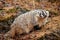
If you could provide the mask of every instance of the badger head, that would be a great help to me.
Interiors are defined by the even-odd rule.
[[[36,24],[39,24],[39,27],[46,24],[48,22],[49,12],[50,11],[42,10],[36,10],[36,20],[38,23]]]

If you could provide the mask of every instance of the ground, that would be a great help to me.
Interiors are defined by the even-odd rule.
[[[50,12],[49,21],[47,24],[42,27],[42,28],[40,28],[39,30],[35,30],[28,34],[17,35],[13,38],[14,40],[22,40],[23,39],[23,40],[60,40],[60,2],[58,0],[55,0],[55,1],[49,1],[48,3],[47,1],[42,1],[43,2],[35,1],[33,0],[33,1],[32,0],[29,0],[27,1],[28,0],[22,1],[21,0],[17,2],[14,3],[14,4],[11,5],[11,1],[8,1],[8,3],[10,3],[9,5],[11,5],[11,8],[14,5],[14,8],[13,9],[10,9],[8,11],[6,9],[3,9],[4,8],[4,4],[3,5],[1,5],[3,2],[2,3],[0,2],[0,5],[1,5],[2,9],[0,8],[0,13],[2,13],[0,14],[0,40],[3,40],[4,39],[4,36],[3,36],[5,34],[5,32],[7,32],[10,28],[9,28],[13,21],[14,21],[15,18],[16,18],[16,16],[18,16],[20,13],[24,13],[33,9],[40,9],[41,8],[42,9],[48,10]],[[17,3],[19,5],[19,7],[16,7],[15,3]],[[33,3],[33,1],[35,2]],[[15,10],[14,8],[16,8]],[[6,7],[9,8],[9,7]],[[19,2],[21,2],[19,3]],[[32,4],[34,4],[32,5]],[[13,1],[12,1],[13,2]],[[30,4],[31,4],[31,5]],[[3,15],[4,14],[4,15]]]

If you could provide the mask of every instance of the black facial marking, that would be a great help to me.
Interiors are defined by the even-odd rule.
[[[39,15],[41,18],[41,13]]]
[[[44,14],[44,11],[42,11],[42,15],[43,15],[45,19],[46,15],[45,16],[46,11]]]
[[[42,10],[42,15],[45,16],[44,12]]]

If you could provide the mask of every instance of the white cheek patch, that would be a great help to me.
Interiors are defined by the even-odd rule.
[[[48,17],[49,15],[49,11],[46,11],[47,15]]]

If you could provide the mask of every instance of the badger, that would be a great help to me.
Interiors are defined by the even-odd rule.
[[[48,22],[49,12],[49,11],[41,9],[35,9],[37,10],[32,10],[23,14],[19,15],[14,21],[11,26],[11,29],[3,36],[8,37],[14,37],[16,33],[19,34],[25,33],[29,33],[34,27],[35,25],[39,25],[40,28],[41,26],[46,24]]]

